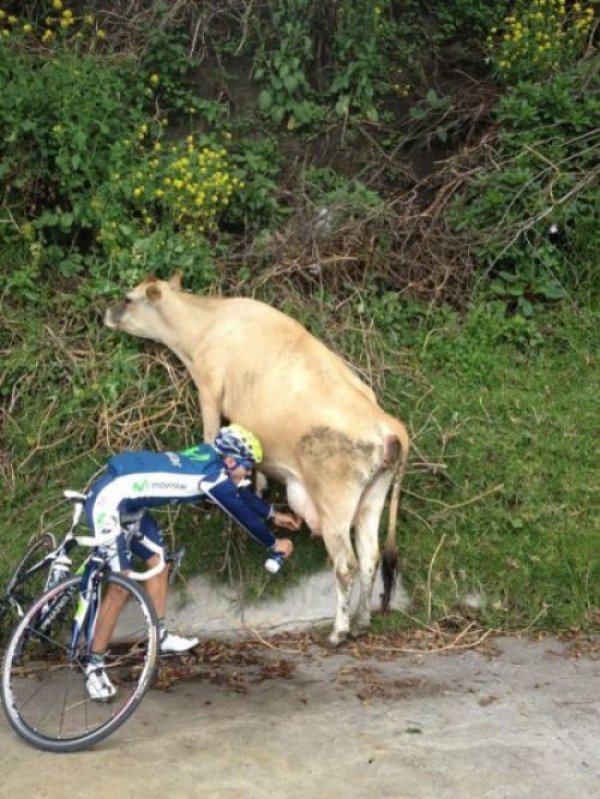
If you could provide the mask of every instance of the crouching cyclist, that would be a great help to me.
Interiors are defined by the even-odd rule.
[[[264,566],[274,572],[294,552],[290,538],[275,538],[269,523],[291,531],[299,530],[302,520],[290,513],[278,512],[251,490],[249,480],[253,467],[262,461],[262,448],[255,435],[235,424],[220,429],[213,445],[201,444],[181,452],[125,452],[109,458],[106,472],[90,489],[85,506],[86,520],[96,536],[120,532],[109,549],[111,569],[127,573],[131,568],[131,553],[136,553],[149,569],[160,563],[160,557],[135,539],[131,543],[131,551],[127,551],[123,526],[135,520],[142,535],[164,548],[164,540],[156,522],[147,509],[171,504],[194,503],[206,498],[219,506],[255,540],[271,552]],[[109,585],[100,609],[85,674],[87,694],[95,701],[109,701],[117,692],[104,667],[105,659],[111,636],[125,601],[124,593],[117,586]],[[147,580],[146,587],[156,609],[159,626],[160,652],[179,653],[187,651],[198,643],[198,638],[185,638],[169,632],[165,624],[168,572],[166,568]]]

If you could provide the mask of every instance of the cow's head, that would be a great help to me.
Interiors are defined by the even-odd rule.
[[[163,281],[151,276],[147,277],[143,281],[128,292],[124,301],[109,307],[106,311],[104,318],[104,323],[108,328],[125,332],[135,336],[157,340],[161,339],[160,332],[162,324],[160,310],[165,298],[172,292],[181,290],[181,273],[177,272],[167,281]]]

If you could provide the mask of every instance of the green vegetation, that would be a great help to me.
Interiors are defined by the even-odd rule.
[[[510,3],[340,0],[336,5],[280,0],[259,7],[210,0],[200,17],[197,3],[116,3],[109,14],[102,4],[56,1],[6,4],[0,14],[0,185],[2,200],[0,216],[0,477],[6,498],[0,509],[0,582],[32,534],[68,519],[61,489],[86,487],[112,451],[128,447],[184,447],[201,437],[196,397],[181,366],[159,347],[108,332],[101,324],[103,305],[151,271],[162,277],[182,268],[187,289],[257,296],[282,308],[343,354],[372,382],[386,409],[408,422],[415,444],[398,533],[413,616],[432,622],[454,614],[503,627],[564,628],[597,624],[600,603],[597,440],[599,265],[600,60],[596,47],[597,5],[546,0]],[[262,552],[206,509],[163,513],[166,528],[189,546],[188,569],[238,581],[255,598],[283,588],[262,571]],[[303,537],[287,574],[292,581],[326,563],[322,544]]]
[[[471,602],[489,625],[563,629],[591,621],[598,606],[599,465],[596,453],[597,398],[600,385],[597,311],[566,309],[548,314],[544,326],[544,342],[538,349],[520,347],[495,307],[480,306],[461,319],[451,314],[417,342],[411,392],[424,399],[414,405],[410,418],[418,447],[429,459],[447,464],[449,482],[424,475],[408,479],[405,524],[399,533],[406,566],[405,577],[410,591],[433,619],[458,611],[469,618]]]

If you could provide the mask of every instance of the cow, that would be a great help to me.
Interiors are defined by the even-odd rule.
[[[250,429],[262,443],[265,458],[259,467],[266,476],[286,485],[288,506],[304,520],[313,535],[322,536],[335,573],[337,604],[330,644],[335,647],[349,636],[368,630],[371,618],[371,594],[379,560],[378,528],[387,493],[395,477],[390,506],[388,531],[382,558],[383,593],[382,610],[387,611],[396,577],[397,564],[396,523],[400,486],[409,453],[409,436],[403,423],[385,412],[378,404],[372,390],[338,356],[293,319],[268,304],[249,298],[196,295],[182,290],[180,272],[165,281],[149,276],[127,293],[124,301],[106,309],[104,321],[108,328],[160,342],[174,352],[188,370],[198,390],[205,442],[212,443],[224,418]],[[360,592],[355,620],[350,625],[350,597],[357,570],[360,578]]]

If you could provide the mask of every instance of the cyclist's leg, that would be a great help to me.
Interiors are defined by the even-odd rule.
[[[160,640],[160,652],[165,653],[183,653],[197,645],[200,640],[196,637],[188,638],[173,634],[168,631],[165,618],[168,588],[168,567],[146,582],[146,589],[148,594],[153,602],[157,614]],[[154,519],[149,513],[145,512],[140,521],[140,532],[155,544],[164,547],[164,539]],[[149,550],[140,541],[132,542],[132,551],[144,560],[149,569],[159,563],[159,556]]]
[[[105,653],[108,647],[112,633],[127,600],[127,593],[115,584],[109,584],[103,597],[96,622],[93,641],[90,650],[92,655],[101,655]],[[124,536],[120,535],[114,545],[114,552],[110,561],[111,571],[127,573],[131,568],[131,559],[125,544]]]
[[[145,587],[148,594],[152,600],[159,620],[163,620],[165,616],[168,587],[168,567],[165,567],[162,571],[147,581]],[[165,547],[164,538],[155,520],[146,510],[139,521],[139,529],[142,535],[158,546]],[[134,540],[131,545],[132,552],[143,560],[148,569],[158,565],[160,559],[158,555],[144,546],[142,542]]]
[[[120,524],[118,509],[121,498],[115,486],[114,476],[109,472],[100,477],[89,489],[84,508],[87,523],[94,535]],[[100,655],[106,652],[113,631],[127,598],[126,594],[116,585],[110,584],[107,588],[100,607],[96,621],[94,637],[90,650],[92,655]],[[125,572],[131,569],[131,558],[126,548],[124,536],[120,535],[110,549],[110,567],[113,572]]]

